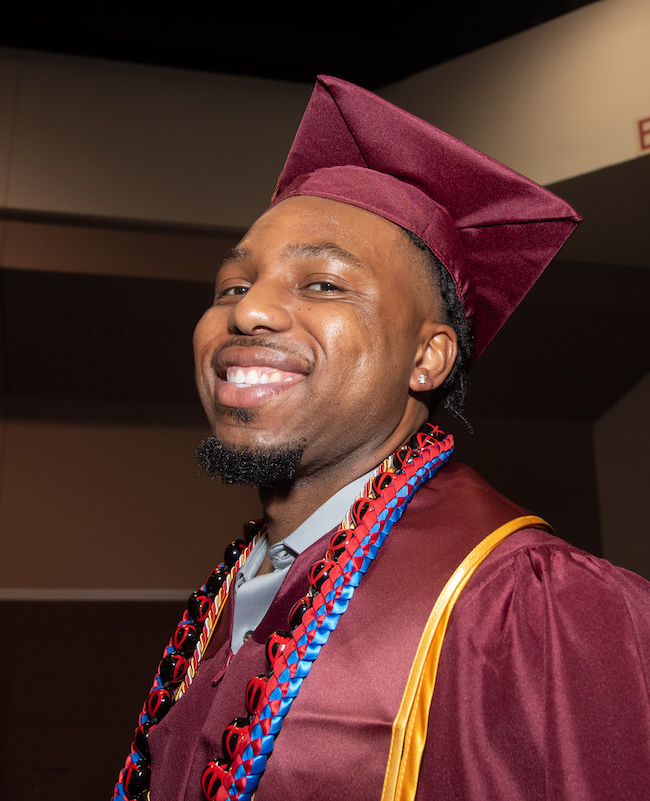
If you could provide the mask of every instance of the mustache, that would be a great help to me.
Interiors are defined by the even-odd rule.
[[[218,348],[213,354],[211,360],[211,367],[216,370],[217,359],[220,353],[225,350],[232,347],[247,347],[264,348],[289,355],[294,356],[296,352],[282,343],[272,341],[264,337],[246,337],[242,336],[232,338]]]

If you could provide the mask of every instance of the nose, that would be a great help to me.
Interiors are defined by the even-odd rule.
[[[254,334],[265,331],[278,332],[286,331],[291,327],[292,319],[287,293],[269,281],[255,282],[241,298],[237,303],[233,305],[229,317],[229,327],[233,333]]]

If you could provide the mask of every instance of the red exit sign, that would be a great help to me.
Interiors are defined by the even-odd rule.
[[[645,118],[647,119],[640,120],[638,124],[639,128],[639,133],[641,150],[650,150],[650,118]]]

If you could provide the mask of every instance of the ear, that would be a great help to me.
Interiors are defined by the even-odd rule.
[[[455,331],[449,326],[428,321],[422,326],[421,337],[409,383],[409,388],[414,392],[429,392],[439,387],[445,380],[453,367],[457,354],[457,339]]]

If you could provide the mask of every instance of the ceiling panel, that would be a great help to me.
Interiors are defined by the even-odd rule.
[[[0,45],[224,73],[312,83],[318,73],[332,74],[373,89],[482,47],[589,4],[583,0],[534,0],[486,3],[481,0],[447,3],[385,5],[381,12],[375,4],[331,4],[306,7],[304,3],[262,4],[257,5],[204,2],[164,4],[159,3],[100,1],[84,4],[61,3],[46,5],[25,0],[3,12]]]

